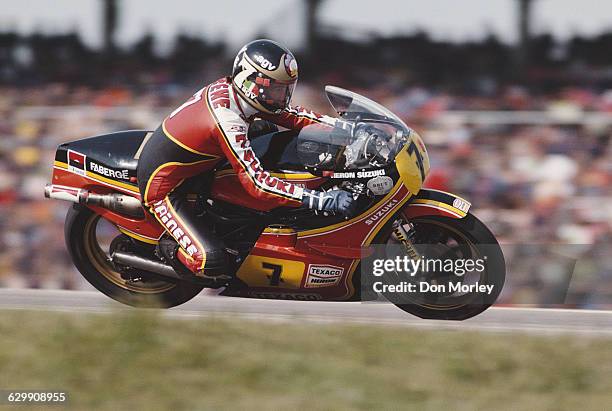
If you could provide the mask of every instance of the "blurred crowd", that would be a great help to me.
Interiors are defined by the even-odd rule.
[[[474,204],[474,213],[485,221],[503,245],[508,264],[509,278],[503,294],[503,302],[528,304],[533,303],[553,305],[563,303],[587,306],[612,303],[612,147],[610,143],[611,128],[605,127],[590,128],[584,125],[498,125],[494,126],[454,125],[440,127],[424,128],[423,133],[429,146],[432,170],[427,183],[431,187],[462,194]]]
[[[430,78],[426,67],[412,66],[410,70],[396,66],[421,59],[396,60],[405,54],[390,53],[393,45],[420,44],[414,39],[382,41],[377,49],[384,69],[364,63],[362,68],[348,72],[338,65],[343,53],[355,53],[343,45],[322,72],[307,58],[293,102],[332,115],[321,88],[325,83],[349,88],[389,107],[422,135],[429,151],[432,168],[426,186],[460,194],[473,203],[473,212],[488,224],[504,246],[510,274],[500,302],[505,304],[566,305],[581,307],[612,307],[612,88],[609,71],[592,69],[585,71],[566,64],[564,75],[552,70],[554,61],[544,59],[526,82],[514,82],[510,76],[495,77],[495,67],[486,67],[485,59],[475,59],[485,66],[454,68],[460,79],[439,70]],[[210,45],[185,37],[177,43],[173,68],[152,54],[152,45],[143,40],[133,57],[124,56],[119,65],[110,65],[72,38],[52,41],[44,38],[19,39],[0,34],[0,256],[0,286],[80,289],[88,286],[72,266],[63,241],[63,221],[69,203],[43,199],[43,188],[50,180],[55,149],[61,142],[124,129],[155,129],[166,114],[189,97],[199,87],[229,72],[230,60],[219,45]],[[481,57],[498,55],[497,64],[506,65],[508,50],[492,40],[477,47],[464,46]],[[457,47],[430,44],[430,62],[443,55],[455,62],[473,61],[457,57]],[[199,64],[183,64],[192,50],[201,50]],[[534,86],[542,76],[559,80],[543,88]],[[92,71],[79,66],[79,59],[91,61]],[[569,51],[581,57],[579,44]],[[333,42],[326,42],[319,50],[335,47]],[[42,72],[35,69],[46,55]],[[467,87],[452,87],[460,83]]]
[[[471,123],[451,114],[474,108],[471,98],[438,94],[420,87],[393,96],[382,89],[363,89],[356,86],[357,91],[378,100],[399,114],[423,136],[428,148],[432,167],[426,186],[461,194],[473,203],[473,211],[489,225],[504,245],[510,274],[501,303],[595,306],[609,305],[612,298],[612,165],[611,125],[605,124],[533,124]],[[43,199],[42,188],[49,182],[55,149],[61,142],[122,129],[155,128],[166,114],[190,95],[193,90],[179,87],[157,92],[135,92],[119,87],[99,90],[55,84],[28,90],[6,87],[0,90],[0,220],[3,229],[0,236],[0,286],[82,288],[87,286],[71,265],[63,240],[63,220],[69,203]],[[314,85],[300,84],[294,102],[329,113],[322,90]],[[538,102],[544,110],[561,105],[584,111],[593,107],[581,105],[584,99],[572,100],[573,92]],[[606,92],[586,100],[591,105],[606,99]],[[516,104],[515,90],[500,104]],[[560,244],[572,244],[561,251],[554,248]]]

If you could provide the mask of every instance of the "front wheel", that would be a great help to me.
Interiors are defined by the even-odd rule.
[[[482,313],[496,301],[504,285],[506,271],[504,257],[498,242],[485,225],[472,214],[468,214],[465,218],[459,219],[437,216],[424,216],[408,220],[399,216],[394,224],[401,224],[405,231],[410,234],[410,241],[419,255],[424,257],[425,263],[434,262],[408,279],[416,283],[425,282],[427,291],[403,294],[399,300],[395,294],[392,299],[384,295],[400,309],[422,318],[429,319],[464,320]],[[386,241],[386,258],[395,258],[405,249],[393,231]],[[469,270],[462,269],[458,275],[457,267],[464,267],[467,260],[482,262],[481,266],[475,265]],[[450,264],[454,272],[446,271],[442,264]],[[434,285],[437,289],[431,288],[426,284]],[[436,261],[442,262],[437,266]]]
[[[145,272],[133,272],[128,276],[116,270],[110,258],[110,249],[114,247],[119,243],[121,247],[133,247],[143,252],[150,246],[120,234],[114,225],[105,220],[88,208],[80,205],[74,205],[67,213],[65,224],[65,240],[74,265],[88,282],[101,292],[113,299],[124,304],[136,307],[155,308],[167,308],[183,304],[197,295],[205,287],[193,283],[170,280]]]

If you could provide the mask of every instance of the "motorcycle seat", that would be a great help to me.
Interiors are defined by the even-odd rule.
[[[65,149],[75,151],[88,157],[89,161],[94,161],[105,167],[118,170],[124,169],[135,173],[138,163],[139,151],[145,138],[150,131],[144,130],[129,130],[91,137],[63,144],[59,147]]]

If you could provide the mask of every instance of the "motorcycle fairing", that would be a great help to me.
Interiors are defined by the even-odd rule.
[[[106,186],[132,195],[138,192],[136,177],[136,170],[139,153],[147,137],[152,132],[145,130],[130,130],[92,137],[62,144],[57,148],[54,165],[55,170],[63,170],[69,173],[83,177],[89,181],[84,185],[75,186],[84,188],[88,185],[95,185],[99,183]],[[64,179],[71,179],[63,174],[53,177],[53,184],[60,184],[71,187]]]
[[[268,298],[290,298],[300,296],[307,298],[313,296],[326,300],[347,300],[354,296],[353,276],[359,264],[363,250],[367,248],[387,222],[414,195],[408,188],[422,185],[421,175],[416,162],[404,162],[398,167],[399,178],[392,190],[369,209],[358,216],[346,221],[320,228],[297,232],[295,246],[283,247],[274,244],[274,238],[263,232],[248,257],[238,271],[238,277],[246,287],[226,290],[226,295],[263,297],[277,295],[282,296]],[[326,265],[338,266],[339,280],[329,285],[315,288],[307,287],[312,268]],[[275,258],[281,272],[290,272],[290,282],[284,283],[280,281],[273,285],[271,281],[266,284],[265,279],[271,279],[270,269],[262,265],[267,258]],[[294,266],[290,267],[295,261],[301,261],[305,263],[302,270]]]
[[[295,247],[278,247],[264,231],[239,271],[239,278],[246,284],[246,288],[226,291],[226,295],[252,296],[256,293],[259,297],[276,294],[283,296],[278,298],[291,298],[294,294],[308,297],[313,294],[325,300],[347,300],[354,296],[353,276],[359,264],[363,250],[367,248],[385,225],[411,198],[420,192],[423,182],[429,170],[428,156],[420,137],[416,132],[411,131],[408,141],[397,156],[395,163],[399,176],[392,190],[366,211],[347,221],[319,228],[297,232]],[[296,274],[297,267],[291,269],[291,285],[295,286],[301,276],[299,289],[280,282],[273,286],[263,280],[270,276],[270,270],[262,265],[265,257],[277,259],[280,255],[287,266],[293,261],[299,260],[305,263],[303,271]],[[312,265],[333,264],[342,268],[342,273],[337,283],[314,290],[306,286]],[[282,269],[284,263],[277,262]]]
[[[244,284],[242,288],[230,288],[223,294],[246,297],[300,299],[345,300],[350,299],[355,293],[352,278],[360,260],[362,250],[367,247],[386,223],[409,199],[411,194],[404,184],[398,183],[391,192],[366,212],[348,221],[322,228],[303,231],[296,233],[295,246],[278,246],[276,238],[279,234],[263,232],[247,258],[238,271],[237,276]],[[336,267],[337,281],[323,286],[313,287],[308,284],[313,268],[327,266]],[[271,260],[283,274],[279,275],[282,281],[273,282],[273,273],[270,267],[263,265]],[[347,250],[351,250],[353,254],[346,254]],[[295,262],[304,263],[298,267]]]
[[[60,145],[56,151],[52,181],[54,185],[90,190],[99,193],[106,193],[119,192],[140,199],[136,178],[136,168],[139,153],[146,139],[150,132],[145,130],[133,130],[92,137]],[[121,232],[146,243],[156,243],[164,231],[160,224],[148,213],[144,212],[144,219],[132,218],[102,207],[88,206],[94,211],[116,225]]]
[[[52,179],[54,185],[60,185],[69,188],[78,188],[83,189],[101,194],[119,192],[140,199],[138,188],[129,184],[113,180],[87,172],[86,174],[82,175],[68,169],[68,165],[60,161],[54,162],[54,169]],[[163,227],[148,213],[144,212],[144,217],[141,219],[135,218],[120,214],[106,208],[88,205],[93,211],[115,224],[123,233],[136,239],[148,243],[156,243],[164,231]]]
[[[68,155],[75,155],[72,153],[80,153],[70,150],[66,150],[62,153],[58,153],[54,162],[53,184],[58,184],[70,187],[87,188],[102,185],[121,192],[134,196],[139,196],[138,186],[128,180],[120,180],[107,177],[89,170],[89,166],[85,164],[84,169],[77,168],[69,163]],[[90,159],[84,156],[86,163],[90,163]]]

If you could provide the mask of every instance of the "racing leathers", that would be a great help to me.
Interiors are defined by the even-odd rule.
[[[278,206],[302,207],[305,189],[274,177],[264,170],[251,147],[247,135],[248,127],[255,117],[261,118],[283,127],[296,130],[312,124],[334,124],[336,119],[297,107],[289,107],[278,114],[258,112],[246,103],[234,92],[230,78],[226,77],[218,80],[195,93],[191,98],[171,113],[145,144],[140,155],[137,176],[142,202],[159,221],[180,247],[176,256],[180,262],[197,275],[221,275],[226,265],[225,245],[197,218],[191,208],[186,206],[186,199],[179,187],[185,179],[207,172],[224,160],[228,160],[246,191],[259,200]],[[330,201],[328,197],[316,201]]]

